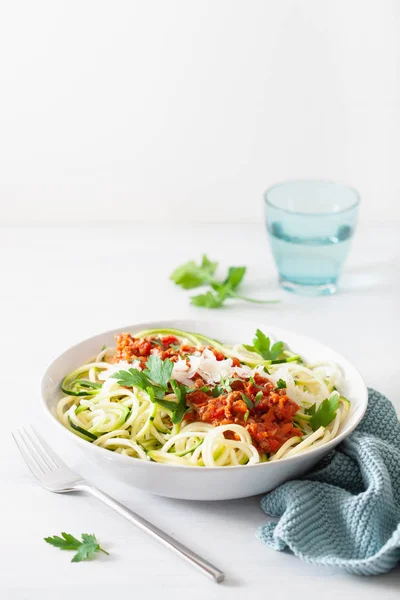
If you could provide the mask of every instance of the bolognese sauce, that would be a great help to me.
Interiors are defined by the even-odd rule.
[[[257,449],[262,452],[274,453],[291,437],[301,435],[301,431],[292,423],[299,406],[287,396],[285,389],[275,390],[272,382],[256,373],[251,381],[234,377],[231,386],[232,391],[214,396],[212,392],[214,388],[208,387],[206,382],[198,374],[194,374],[195,390],[186,395],[189,409],[185,416],[185,422],[202,421],[213,425],[240,424],[248,430]],[[115,362],[138,360],[144,369],[147,358],[154,353],[163,360],[168,359],[174,362],[195,353],[199,349],[189,345],[180,345],[178,339],[172,335],[157,338],[153,336],[136,339],[128,333],[123,333],[116,336],[116,350],[114,358]],[[226,359],[223,353],[210,347],[217,361]],[[240,361],[236,358],[231,361],[234,367],[240,367]],[[228,432],[224,435],[235,435]]]

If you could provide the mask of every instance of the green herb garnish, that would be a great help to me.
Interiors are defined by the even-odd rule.
[[[253,345],[243,345],[246,349],[252,352],[258,353],[265,360],[273,360],[277,359],[282,354],[284,346],[283,342],[279,341],[275,343],[271,346],[271,342],[270,338],[265,335],[259,328],[256,331],[255,337],[253,340]]]
[[[142,373],[147,376],[149,380],[161,387],[165,391],[167,391],[168,386],[173,368],[173,363],[169,359],[163,360],[158,356],[154,355],[150,355],[147,360],[146,364],[146,368]]]
[[[78,552],[72,557],[72,562],[79,562],[83,560],[87,560],[93,558],[96,552],[100,551],[108,555],[110,554],[102,548],[100,546],[94,534],[82,534],[82,540],[79,540],[70,534],[64,532],[60,533],[62,537],[56,536],[44,538],[45,541],[50,544],[63,550],[73,550]]]
[[[305,414],[311,415],[310,424],[313,430],[316,431],[321,426],[325,427],[329,425],[334,419],[336,415],[336,412],[339,406],[339,394],[332,394],[332,396],[323,400],[316,410],[316,404],[313,404],[310,408],[306,409]]]
[[[286,389],[287,386],[285,381],[284,380],[280,378],[279,380],[278,378],[277,384],[275,388],[275,391],[283,389]]]
[[[171,419],[174,424],[181,422],[187,409],[186,398],[187,388],[185,385],[181,384],[174,380],[171,380],[171,385],[174,392],[178,400],[177,404],[173,411]],[[169,402],[164,400],[162,406],[165,408],[169,408],[168,406]],[[159,405],[161,403],[158,401]]]
[[[217,308],[221,307],[227,298],[235,298],[256,303],[274,303],[280,301],[272,300],[264,301],[250,298],[239,295],[236,291],[241,283],[246,272],[246,267],[242,266],[238,267],[233,266],[229,267],[227,277],[222,281],[215,278],[214,276],[218,263],[210,261],[206,255],[203,255],[201,263],[199,265],[194,261],[190,261],[178,267],[172,274],[170,279],[185,289],[191,289],[199,287],[203,285],[208,285],[215,291],[211,291],[191,297],[191,303],[196,306],[208,308]]]
[[[249,399],[247,395],[242,392],[241,391],[241,396],[243,400],[246,404],[247,407],[251,410],[253,407],[253,403],[250,398]]]
[[[198,388],[190,389],[190,391],[201,391],[205,393],[210,393],[210,388],[206,385],[201,386],[203,387]]]
[[[255,398],[255,402],[254,406],[258,406],[263,397],[263,392],[260,390],[259,390],[256,395]]]
[[[224,391],[222,387],[218,385],[215,385],[213,389],[211,390],[211,394],[213,398],[217,398],[218,397],[224,393]]]
[[[173,363],[168,359],[163,360],[158,356],[154,355],[150,355],[146,364],[146,370],[142,371],[131,368],[126,371],[119,371],[111,376],[118,380],[118,384],[127,387],[137,387],[146,392],[149,396],[151,401],[158,404],[168,411],[171,415],[171,419],[174,424],[181,421],[186,410],[186,393],[191,389],[170,379],[173,368]],[[179,402],[164,400],[165,393],[168,393],[168,387],[169,383]]]
[[[248,419],[250,412],[251,411],[247,410],[244,415],[244,422],[246,423]]]
[[[181,345],[180,344],[176,344],[172,343],[169,346],[169,347],[174,349],[175,351],[179,351],[181,349]]]
[[[212,390],[211,393],[214,398],[215,398],[223,394],[232,392],[231,384],[234,379],[229,377],[225,378],[227,379],[221,381],[220,384],[216,384]]]

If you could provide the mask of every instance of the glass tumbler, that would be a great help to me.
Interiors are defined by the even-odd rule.
[[[337,292],[337,283],[342,267],[350,249],[351,239],[354,233],[360,199],[357,191],[352,188],[332,182],[315,180],[303,180],[280,183],[268,189],[264,195],[265,204],[266,224],[272,251],[278,269],[281,286],[287,290],[304,295],[331,294]]]

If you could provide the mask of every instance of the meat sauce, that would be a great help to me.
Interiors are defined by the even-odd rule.
[[[196,390],[187,394],[186,398],[189,410],[185,415],[185,421],[202,421],[213,425],[238,424],[246,428],[258,450],[267,454],[274,453],[291,437],[302,435],[301,431],[292,423],[299,406],[287,396],[286,389],[276,390],[273,383],[256,372],[252,381],[237,379],[231,383],[232,391],[214,398],[211,394],[212,385],[207,393],[202,388],[208,384],[198,375],[194,375],[194,386]],[[144,369],[148,356],[155,353],[163,360],[168,358],[173,362],[199,350],[189,345],[180,345],[178,339],[171,335],[160,338],[151,337],[136,339],[126,332],[116,336],[116,352],[113,362],[138,360]],[[219,361],[225,359],[224,354],[213,348],[209,348]],[[233,366],[240,367],[240,361],[234,357]],[[236,435],[228,432],[227,437]],[[247,402],[243,399],[242,394],[246,396]]]
[[[221,395],[215,398],[200,390],[195,391],[187,395],[187,401],[191,409],[185,416],[185,420],[200,420],[216,426],[235,423],[244,426],[250,434],[254,444],[261,452],[274,453],[289,439],[294,436],[301,435],[301,431],[293,425],[293,418],[300,407],[287,396],[284,389],[275,391],[274,385],[267,379],[256,373],[254,377],[254,384],[246,381],[234,381],[231,385],[233,391],[225,395]],[[256,396],[259,391],[263,392],[261,399],[256,400]],[[243,400],[242,393],[248,398],[248,404]]]

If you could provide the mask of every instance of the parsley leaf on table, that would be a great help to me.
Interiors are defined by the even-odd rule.
[[[211,287],[213,288],[214,292],[209,291],[204,294],[202,294],[191,297],[191,303],[196,306],[200,306],[208,308],[217,308],[221,307],[225,300],[230,297],[243,298],[234,292],[241,282],[246,272],[246,267],[230,267],[229,269],[227,278],[222,282],[214,281],[210,283]],[[254,300],[246,299],[250,301]]]
[[[102,548],[100,546],[94,534],[82,534],[82,541],[69,534],[62,532],[61,535],[63,537],[56,536],[44,538],[45,541],[50,544],[63,550],[75,550],[78,552],[72,557],[72,562],[79,562],[83,560],[91,559],[98,550],[108,555],[109,553]]]
[[[191,303],[195,306],[209,308],[220,308],[227,298],[235,298],[256,303],[271,303],[280,302],[275,300],[267,301],[259,300],[246,297],[239,295],[236,291],[243,279],[246,272],[246,267],[242,266],[237,267],[233,266],[229,267],[227,277],[223,280],[218,280],[214,276],[218,263],[212,261],[204,254],[200,265],[194,261],[190,261],[180,266],[174,270],[170,278],[175,283],[185,289],[191,289],[205,285],[209,285],[214,291],[208,291],[202,294],[196,295],[191,297]]]
[[[212,308],[217,308],[221,307],[223,303],[226,298],[226,295],[219,292],[215,293],[208,291],[208,292],[191,297],[191,304],[195,306],[201,307]]]
[[[213,276],[219,263],[210,261],[206,255],[203,255],[201,264],[197,265],[195,261],[189,261],[176,269],[175,269],[170,278],[173,281],[178,285],[182,286],[185,289],[193,289],[213,280]]]
[[[306,409],[306,414],[311,415],[310,424],[313,430],[316,431],[319,427],[323,426],[325,427],[331,423],[334,419],[336,415],[336,412],[339,406],[339,394],[333,394],[329,397],[322,401],[317,410],[316,408],[316,404],[312,405],[309,409]]]
[[[279,341],[275,343],[271,346],[271,342],[269,337],[266,337],[264,333],[259,329],[257,329],[255,336],[253,340],[253,345],[243,345],[246,349],[252,352],[258,353],[265,360],[276,360],[281,354],[283,350],[284,346],[283,342]]]
[[[211,287],[221,296],[226,297],[230,295],[237,297],[233,293],[241,283],[246,272],[246,267],[229,267],[228,272],[226,279],[222,282],[214,281],[211,283]]]
[[[224,285],[228,285],[231,289],[235,290],[239,286],[243,279],[246,272],[246,267],[229,267],[228,271],[228,275],[225,281],[224,280]]]

